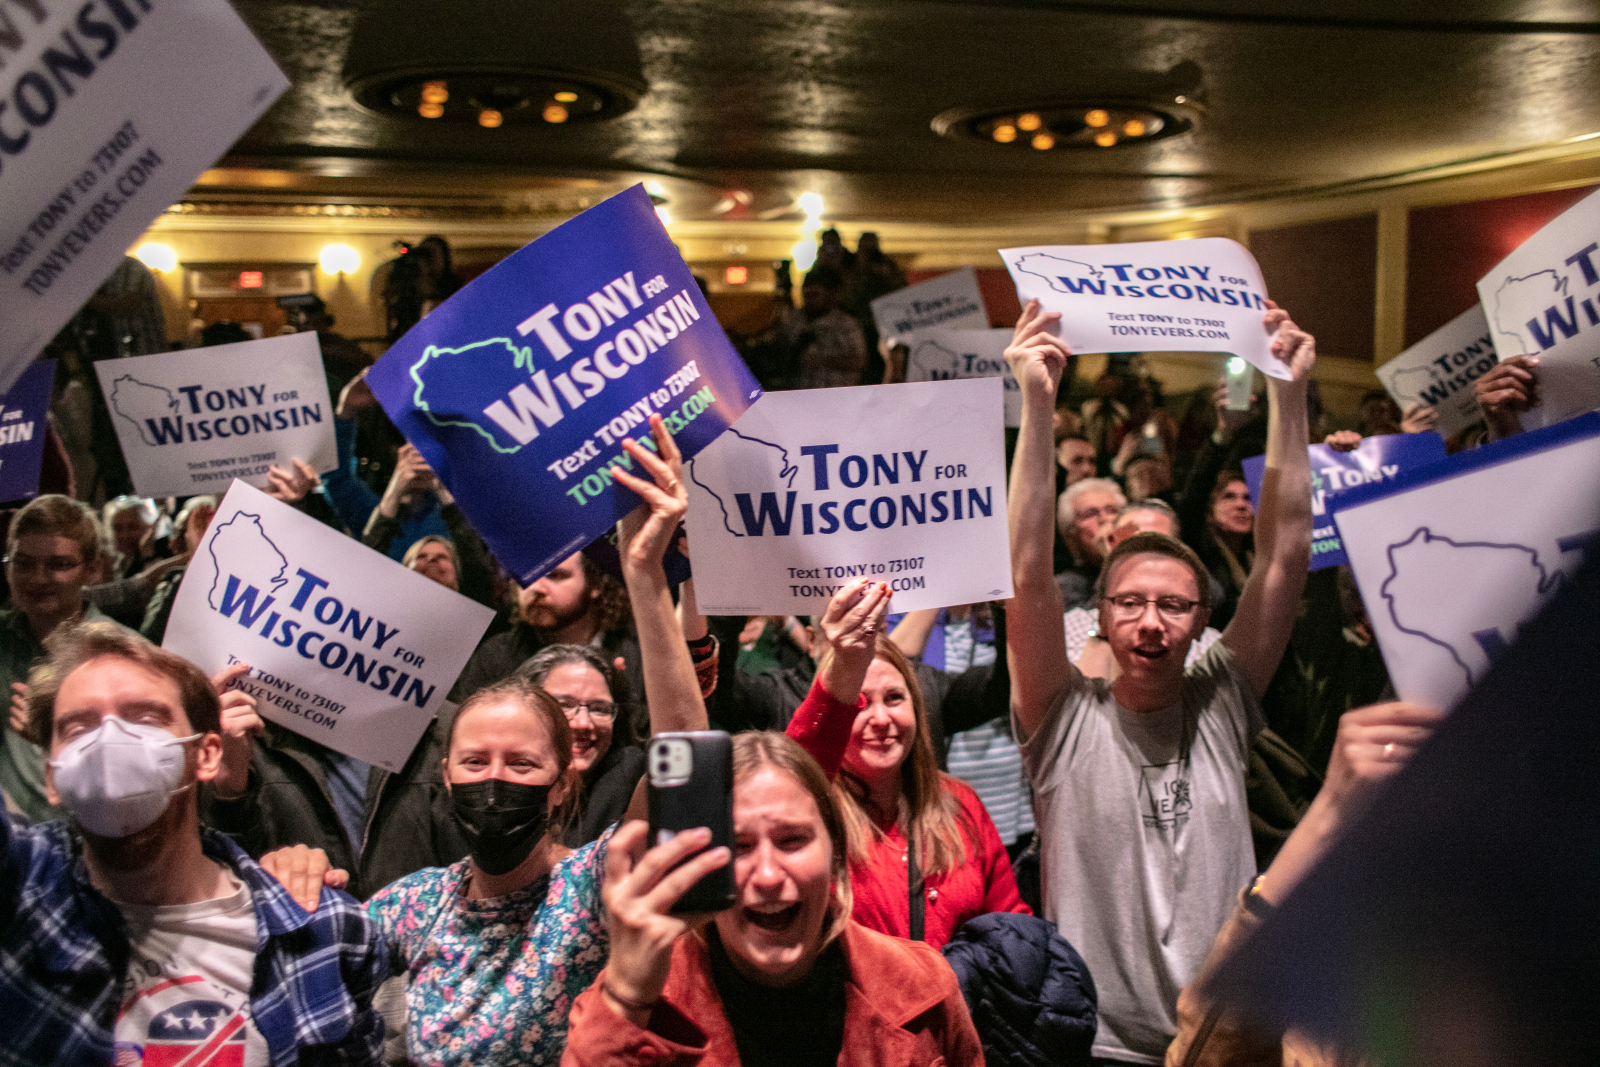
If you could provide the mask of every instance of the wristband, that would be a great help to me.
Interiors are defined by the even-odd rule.
[[[608,982],[603,982],[602,987],[605,994],[628,1010],[646,1013],[650,1013],[659,1002],[659,998],[651,1003],[643,1003],[626,998],[616,993]]]
[[[705,637],[693,640],[686,640],[686,644],[691,652],[698,658],[708,655],[717,643],[715,635],[708,633]]]

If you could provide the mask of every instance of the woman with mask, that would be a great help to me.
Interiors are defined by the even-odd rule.
[[[932,748],[922,694],[910,662],[881,630],[890,595],[887,584],[859,579],[848,584],[832,599],[820,625],[831,649],[807,697],[789,725],[787,733],[801,743],[831,778],[845,828],[857,922],[882,932],[942,946],[968,919],[992,912],[1032,913],[1020,897],[1007,853],[990,816],[972,788],[939,770]],[[863,613],[869,618],[867,640],[841,640]]]
[[[604,897],[611,955],[603,974],[573,1003],[565,1064],[697,1063],[703,1067],[739,1064],[846,1065],[970,1064],[983,1061],[977,1034],[951,969],[932,947],[886,936],[853,921],[844,824],[826,778],[816,763],[790,738],[770,731],[737,735],[733,745],[734,850],[715,848],[675,866],[711,842],[709,830],[693,829],[644,853],[647,826],[630,822],[616,834],[606,865]],[[672,906],[699,877],[732,861],[738,902],[714,917],[673,915]]]
[[[563,643],[543,649],[517,670],[516,675],[541,688],[560,704],[572,733],[572,766],[582,784],[579,802],[562,840],[573,849],[591,841],[623,818],[646,766],[643,748],[632,736],[629,691],[626,678],[593,647]]]
[[[469,848],[469,857],[448,867],[423,869],[387,887],[369,901],[369,913],[387,938],[396,975],[404,977],[404,1019],[389,1021],[405,1038],[406,1057],[418,1064],[555,1064],[564,1045],[569,1004],[603,967],[608,943],[599,886],[612,832],[574,851],[562,844],[565,824],[576,807],[579,785],[572,728],[558,700],[520,675],[475,692],[462,706],[453,721],[442,768],[456,822]],[[659,456],[628,440],[623,446],[654,483],[612,469],[611,475],[646,501],[619,525],[623,568],[640,634],[646,687],[655,731],[705,729],[706,717],[689,653],[678,632],[661,558],[687,507],[680,454],[657,415],[650,422]],[[644,792],[634,791],[628,813],[644,814]]]

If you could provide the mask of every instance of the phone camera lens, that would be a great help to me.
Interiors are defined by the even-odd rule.
[[[666,761],[662,761],[658,763],[658,772],[665,774],[670,771],[670,763]]]

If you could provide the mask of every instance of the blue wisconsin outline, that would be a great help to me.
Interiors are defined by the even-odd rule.
[[[1453,645],[1423,631],[1409,628],[1401,624],[1395,609],[1395,599],[1388,591],[1390,584],[1401,576],[1394,559],[1394,551],[1412,544],[1421,536],[1424,544],[1431,542],[1441,542],[1455,548],[1468,548],[1517,549],[1532,556],[1530,563],[1539,573],[1536,591],[1542,597],[1552,592],[1563,576],[1560,570],[1550,573],[1540,561],[1538,550],[1516,543],[1458,542],[1446,536],[1434,535],[1429,527],[1418,527],[1405,541],[1391,544],[1386,551],[1391,573],[1379,588],[1380,594],[1387,603],[1390,618],[1401,632],[1422,638],[1445,649],[1465,674],[1469,688],[1476,684],[1472,670],[1461,659]]]
[[[290,580],[283,576],[288,566],[288,560],[276,543],[265,533],[260,514],[237,512],[233,517],[212,529],[207,544],[207,552],[213,562],[214,574],[212,585],[207,594],[207,603],[214,610],[222,610],[215,600],[219,585],[223,580],[223,569],[214,551],[215,541],[222,531],[241,519],[251,519],[264,542],[272,548],[280,561],[277,575],[268,581],[271,588],[265,591],[270,595],[276,594]]]
[[[785,489],[792,488],[792,483],[799,470],[798,465],[791,463],[786,446],[741,433],[730,426],[725,432],[745,440],[777,449],[781,457],[781,465],[779,475]],[[743,537],[747,535],[734,529],[725,502],[719,494],[696,477],[695,460],[691,459],[688,464],[688,472],[692,481],[716,499],[723,516],[723,523],[726,530],[735,537]]]
[[[502,447],[491,432],[474,422],[440,418],[433,413],[429,404],[423,398],[424,383],[420,375],[423,366],[430,360],[446,354],[461,354],[486,345],[501,344],[514,356],[514,369],[525,370],[531,375],[533,368],[533,359],[530,347],[517,348],[507,337],[495,337],[456,348],[429,345],[420,358],[408,371],[409,375],[416,384],[413,400],[413,405],[437,427],[454,426],[472,429],[482,436],[496,452],[508,455],[517,453],[523,447],[521,443],[509,448]]]

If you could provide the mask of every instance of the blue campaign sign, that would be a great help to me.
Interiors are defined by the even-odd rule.
[[[404,335],[368,373],[368,382],[392,420],[428,461],[501,562],[524,582],[531,582],[604,533],[640,500],[611,480],[609,466],[636,467],[620,445],[626,436],[649,442],[648,416],[659,411],[687,460],[717,438],[761,395],[761,388],[735,352],[657,216],[643,186],[633,186],[532,242],[461,290]]]
[[[1308,445],[1311,469],[1313,517],[1312,550],[1309,569],[1313,571],[1346,563],[1348,559],[1333,520],[1332,500],[1346,491],[1359,486],[1389,481],[1401,473],[1415,470],[1446,459],[1443,439],[1436,433],[1386,435],[1365,438],[1355,451],[1339,452],[1324,445]],[[1244,459],[1241,465],[1253,500],[1259,502],[1265,455]]]
[[[47,426],[47,417],[52,398],[56,366],[54,360],[40,360],[29,365],[6,394],[0,397],[0,503],[30,499],[38,494],[39,480]]]

